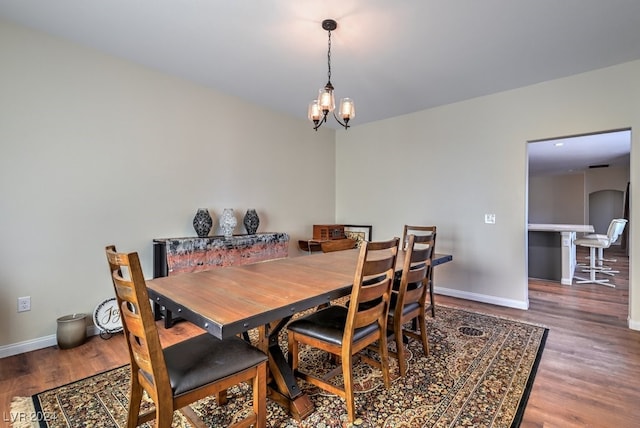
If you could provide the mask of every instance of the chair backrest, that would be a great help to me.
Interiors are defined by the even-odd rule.
[[[399,289],[395,292],[397,297],[395,308],[394,318],[400,320],[402,316],[404,307],[412,304],[424,306],[426,303],[428,288],[428,281],[430,281],[431,275],[433,255],[435,246],[436,232],[429,235],[417,235],[409,234],[407,238],[408,244],[405,255]]]
[[[406,251],[408,244],[408,234],[413,234],[417,236],[420,235],[428,235],[436,233],[436,226],[418,226],[404,225],[402,240],[402,249]]]
[[[321,242],[321,248],[324,253],[336,251],[340,251],[355,248],[357,244],[357,240],[347,238],[346,239],[342,239],[325,241]]]
[[[400,240],[396,237],[388,241],[372,242],[363,242],[360,249],[350,300],[346,324],[343,339],[343,345],[353,343],[359,329],[367,327],[366,331],[376,331],[378,338],[386,333],[386,329],[390,295],[392,287],[399,244]],[[374,333],[366,333],[367,338]]]
[[[610,224],[608,230],[607,235],[609,239],[610,244],[615,243],[624,230],[626,223],[629,221],[625,219],[613,219]]]
[[[114,246],[107,246],[106,253],[123,325],[123,329],[130,355],[132,374],[137,374],[140,383],[156,403],[171,402],[173,396],[159,336],[157,331],[144,277],[137,253],[118,253]]]

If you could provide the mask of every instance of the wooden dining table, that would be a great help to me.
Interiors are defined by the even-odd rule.
[[[293,417],[300,421],[314,411],[310,398],[301,391],[278,342],[278,335],[294,314],[328,303],[350,293],[355,271],[359,249],[350,250],[271,260],[247,265],[223,267],[204,271],[157,278],[146,281],[149,295],[154,304],[156,316],[177,316],[197,325],[216,337],[222,339],[241,334],[254,328],[258,329],[258,342],[253,344],[268,353],[271,378],[269,397],[287,408]],[[435,266],[452,260],[452,255],[435,253],[433,262]],[[399,251],[397,267],[401,269],[404,252]]]

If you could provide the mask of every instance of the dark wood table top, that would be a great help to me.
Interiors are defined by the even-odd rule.
[[[226,338],[289,316],[349,294],[354,275],[359,249],[279,259],[239,266],[231,266],[193,273],[186,273],[148,280],[147,285],[150,297],[153,301],[169,310],[175,315],[190,321],[203,328],[216,337]],[[434,266],[453,260],[451,255],[435,254]],[[404,253],[400,250],[397,265],[401,267]]]

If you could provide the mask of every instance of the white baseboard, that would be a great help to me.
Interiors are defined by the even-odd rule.
[[[628,327],[633,330],[640,330],[640,321],[634,320],[629,317],[628,320]]]
[[[452,289],[438,287],[434,287],[434,293],[458,298],[501,306],[525,310],[527,310],[529,306],[529,302],[509,299],[500,298],[493,296]]]
[[[57,346],[56,334],[51,335],[9,345],[0,346],[0,358],[3,358],[52,346]],[[99,334],[100,331],[94,326],[87,327],[87,336],[91,336]]]

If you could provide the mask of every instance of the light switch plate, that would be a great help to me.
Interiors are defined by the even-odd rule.
[[[488,224],[495,224],[495,214],[485,214],[485,223]]]

